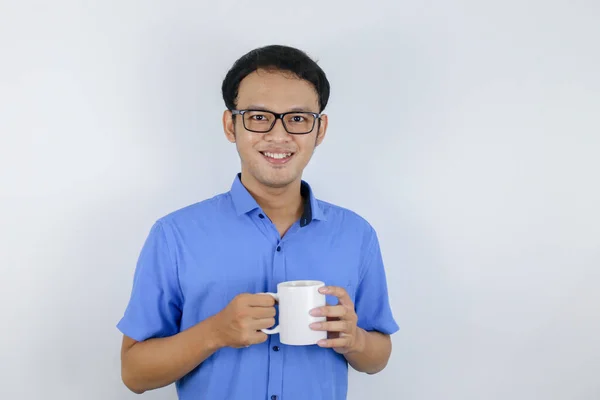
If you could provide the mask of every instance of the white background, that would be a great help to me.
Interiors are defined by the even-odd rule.
[[[379,232],[388,274],[392,306],[402,330],[394,336],[394,352],[386,371],[372,377],[351,372],[349,399],[464,400],[600,400],[600,16],[599,1],[367,1],[363,2],[165,1],[0,1],[0,399],[135,399],[120,382],[120,334],[115,327],[128,301],[137,254],[153,221],[168,212],[226,190],[240,167],[235,148],[223,138],[220,82],[235,59],[254,47],[275,43],[299,46],[319,61],[331,80],[330,131],[304,174],[320,198],[352,209],[367,218]],[[175,399],[173,386],[143,395],[144,399]]]

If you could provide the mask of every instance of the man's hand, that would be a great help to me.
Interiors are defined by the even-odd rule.
[[[248,347],[253,344],[261,343],[266,341],[268,336],[259,330],[272,327],[275,323],[275,319],[276,311],[274,307],[275,301],[272,296],[265,294],[240,294],[233,299],[223,310],[214,316],[215,320],[216,333],[221,347],[228,347],[239,348]]]
[[[341,354],[346,354],[356,352],[361,352],[365,346],[365,342],[364,331],[357,326],[358,318],[353,303],[345,289],[334,286],[326,286],[319,289],[320,293],[332,295],[338,298],[338,305],[321,307],[311,310],[311,315],[316,316],[323,316],[327,317],[327,321],[314,323],[309,326],[314,330],[328,331],[328,339],[317,342],[320,347],[332,348],[337,352]]]

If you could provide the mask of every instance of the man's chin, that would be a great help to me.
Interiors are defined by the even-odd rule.
[[[269,177],[263,177],[265,178],[258,181],[263,185],[267,187],[277,189],[284,188],[295,182],[298,178],[288,176],[284,177]]]
[[[264,182],[260,182],[265,186],[274,189],[282,189],[289,186],[294,181],[266,181]]]
[[[246,181],[253,181],[266,188],[279,189],[284,188],[296,182],[301,178],[301,174],[297,174],[294,170],[289,169],[255,168],[259,166],[255,165],[243,170],[248,174]]]

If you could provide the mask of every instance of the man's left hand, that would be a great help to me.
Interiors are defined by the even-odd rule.
[[[327,306],[316,308],[310,311],[312,316],[323,316],[327,317],[327,322],[317,322],[310,325],[311,329],[315,330],[328,332],[328,339],[319,341],[317,344],[321,347],[330,348],[339,353],[344,354],[361,351],[364,347],[364,331],[357,326],[358,318],[354,308],[354,304],[344,288],[333,286],[326,286],[319,289],[320,293],[334,296],[338,298],[338,304],[334,306]]]

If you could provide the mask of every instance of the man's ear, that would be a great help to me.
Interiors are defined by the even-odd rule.
[[[230,110],[225,110],[223,114],[222,121],[223,119],[223,127],[225,135],[228,141],[232,143],[236,142],[234,117],[231,112]]]
[[[323,114],[318,122],[318,130],[316,139],[316,143],[315,147],[320,145],[321,144],[325,137],[328,125],[328,116]]]

